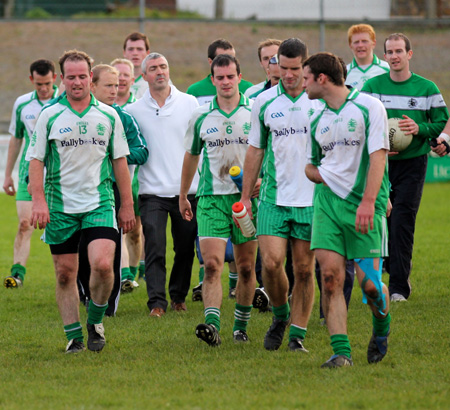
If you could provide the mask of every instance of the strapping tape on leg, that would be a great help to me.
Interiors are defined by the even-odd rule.
[[[363,259],[355,259],[355,261],[364,273],[365,275],[363,281],[362,279],[361,287],[363,295],[363,303],[367,304],[367,300],[369,299],[373,302],[377,309],[380,314],[385,315],[384,311],[386,307],[386,301],[385,296],[383,292],[382,273],[382,264],[380,259],[378,271],[374,267],[374,258],[365,258]],[[378,296],[375,300],[367,295],[364,290],[366,282],[369,280],[373,282],[378,292]]]

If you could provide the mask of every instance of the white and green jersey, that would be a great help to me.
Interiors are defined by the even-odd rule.
[[[361,90],[365,82],[369,79],[385,73],[389,72],[389,64],[385,61],[381,60],[374,54],[372,63],[370,65],[362,67],[358,65],[354,57],[353,62],[347,65],[347,76],[345,84],[357,89]]]
[[[130,90],[131,92],[134,96],[136,100],[141,98],[149,87],[148,84],[141,75],[140,76],[136,78],[133,84],[131,85]]]
[[[431,81],[413,73],[407,80],[399,82],[393,81],[388,73],[374,78],[367,81],[363,87],[362,92],[369,94],[378,99],[382,102],[387,112],[388,118],[403,118],[402,115],[406,115],[415,121],[419,127],[418,133],[413,136],[411,144],[404,150],[395,156],[389,157],[389,161],[393,161],[414,158],[426,154],[430,151],[429,140],[439,136],[446,124],[449,117],[449,113],[444,99],[437,86]]]
[[[229,175],[229,169],[234,166],[239,166],[242,170],[248,145],[248,136],[251,124],[251,107],[253,102],[241,94],[239,104],[234,111],[228,114],[220,109],[215,96],[211,103],[200,106],[193,113],[184,140],[184,144],[186,151],[193,155],[199,155],[203,152],[203,159],[199,170],[200,180],[197,191],[197,196],[210,195],[227,195],[239,192],[237,187]]]
[[[28,161],[35,159],[43,161],[46,167],[45,192],[49,210],[67,213],[81,213],[93,210],[104,204],[114,205],[111,176],[112,170],[111,160],[123,157],[129,154],[127,142],[122,123],[114,108],[98,102],[92,95],[90,105],[81,113],[73,111],[65,95],[43,109],[37,122],[26,157]]]
[[[126,109],[127,106],[137,101],[137,100],[132,92],[131,91],[128,100],[119,108]]]
[[[28,175],[29,162],[24,159],[29,145],[30,139],[33,133],[39,115],[43,107],[48,100],[44,101],[40,101],[36,91],[32,91],[17,98],[13,108],[9,130],[9,133],[14,137],[20,139],[24,139],[24,145],[19,166],[19,183],[26,183],[26,179]],[[58,93],[58,88],[54,85],[52,90],[54,90],[52,98],[56,97]]]
[[[336,195],[356,205],[360,204],[366,185],[370,162],[369,155],[381,149],[389,150],[388,128],[386,111],[379,100],[361,93],[356,89],[352,89],[343,105],[336,111],[327,105],[313,115],[311,123],[311,142],[308,146],[308,161],[317,167],[323,180]],[[388,177],[386,165],[384,178],[375,204],[376,212],[385,215],[388,196]]]
[[[266,80],[250,87],[246,90],[244,95],[250,99],[255,99],[264,89],[268,81],[269,80]]]
[[[259,197],[263,201],[282,206],[304,207],[312,205],[313,200],[314,184],[305,176],[305,168],[307,161],[306,149],[307,140],[310,130],[310,117],[314,111],[322,107],[322,103],[316,100],[309,100],[307,94],[303,92],[294,99],[286,93],[280,80],[279,84],[260,94],[253,103],[251,127],[249,138],[250,145],[265,150],[262,168],[263,176]]]

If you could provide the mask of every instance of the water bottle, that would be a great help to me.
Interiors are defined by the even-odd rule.
[[[230,168],[229,173],[231,178],[238,188],[241,193],[242,189],[242,183],[243,173],[239,166],[234,166]]]
[[[255,235],[256,229],[249,215],[245,206],[241,202],[237,202],[233,204],[232,209],[233,215],[236,219],[238,223],[242,233],[246,237],[251,237]]]

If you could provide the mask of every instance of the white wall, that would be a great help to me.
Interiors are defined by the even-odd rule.
[[[224,0],[224,18],[247,19],[253,17],[262,20],[317,20],[320,16],[320,0]],[[324,17],[328,20],[380,20],[389,19],[390,15],[390,6],[391,0],[324,0]],[[214,18],[215,0],[177,0],[177,8],[183,10],[195,11],[209,18]]]

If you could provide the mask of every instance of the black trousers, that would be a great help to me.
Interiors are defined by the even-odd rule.
[[[145,274],[148,297],[147,305],[151,311],[156,306],[166,311],[168,304],[165,291],[166,279],[166,229],[168,217],[171,217],[171,231],[175,255],[168,288],[170,299],[176,303],[184,302],[189,290],[194,256],[194,248],[197,231],[197,224],[195,219],[189,222],[182,219],[179,209],[179,197],[167,198],[150,195],[139,195],[139,207],[145,242]],[[194,195],[189,195],[188,198],[190,202],[195,216],[196,210],[196,199]]]
[[[411,292],[411,286],[409,280],[411,268],[416,217],[419,208],[422,195],[426,172],[428,159],[427,155],[423,155],[419,157],[403,160],[393,160],[389,161],[389,178],[391,185],[391,192],[390,197],[393,207],[391,214],[388,220],[389,242],[389,257],[387,261],[386,268],[390,275],[389,284],[389,294],[398,293],[408,298]]]
[[[121,274],[121,251],[122,233],[120,229],[120,234],[117,235],[114,259],[114,283],[112,291],[108,301],[108,307],[105,313],[106,316],[114,316],[118,308],[120,296]],[[79,248],[79,264],[77,282],[81,301],[89,300],[90,298],[89,282],[90,278],[90,266],[87,251],[87,243],[82,233]],[[120,208],[120,195],[116,183],[113,183],[113,187],[115,199],[116,211],[117,213]]]

